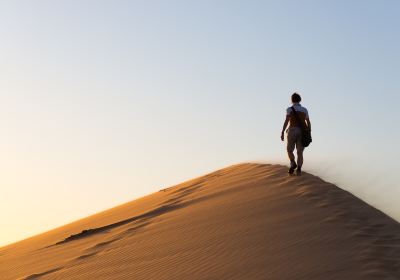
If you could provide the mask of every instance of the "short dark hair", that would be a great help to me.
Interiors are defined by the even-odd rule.
[[[296,92],[292,94],[291,99],[293,103],[297,103],[301,102],[301,96],[297,93]]]

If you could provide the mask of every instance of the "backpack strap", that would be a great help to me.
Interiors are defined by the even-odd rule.
[[[293,113],[301,128],[304,129],[304,125],[302,121],[294,108],[294,106],[291,107]]]

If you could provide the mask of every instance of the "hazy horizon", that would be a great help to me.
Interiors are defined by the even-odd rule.
[[[313,142],[305,153],[305,170],[336,184],[400,221],[399,190],[397,174],[400,132],[390,127],[400,121],[400,113],[396,110],[400,100],[398,76],[400,38],[399,2],[393,1],[336,1],[332,4],[316,1],[158,1],[78,1],[3,1],[0,5],[2,44],[0,48],[0,110],[3,135],[0,139],[1,160],[0,246],[23,239],[228,165],[250,161],[287,164],[285,145],[279,138],[291,92],[298,91],[309,111],[313,129]]]

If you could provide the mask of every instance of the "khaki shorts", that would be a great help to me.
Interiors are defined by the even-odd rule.
[[[297,153],[301,153],[303,152],[304,148],[302,144],[302,139],[301,141],[302,135],[301,128],[297,127],[290,127],[287,131],[287,151],[291,153],[293,153],[293,152],[296,147]]]

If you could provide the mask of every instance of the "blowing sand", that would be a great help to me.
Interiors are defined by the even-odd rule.
[[[86,218],[34,237],[0,248],[0,279],[267,279],[271,280],[302,279],[400,279],[400,224],[349,193],[312,175],[288,176],[283,166],[259,164],[239,164],[209,174]]]

